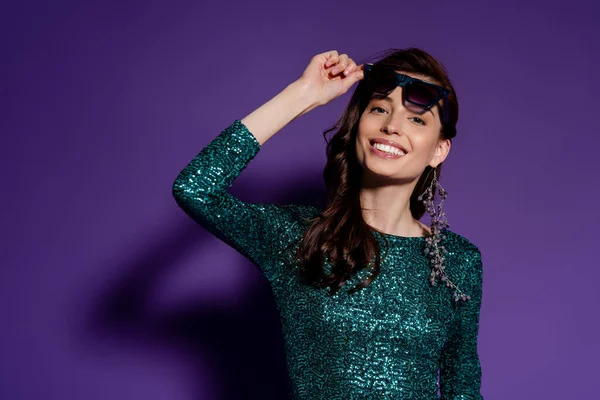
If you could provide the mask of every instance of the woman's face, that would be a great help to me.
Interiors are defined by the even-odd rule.
[[[432,107],[426,112],[420,115],[407,109],[402,102],[402,87],[398,86],[385,98],[372,98],[360,118],[355,144],[358,162],[362,166],[366,178],[378,181],[413,181],[419,177],[427,165],[435,167],[445,159],[450,149],[450,140],[440,140],[441,124],[438,107]],[[374,140],[378,140],[392,142],[405,150],[406,154],[388,154],[386,150],[396,151],[387,147],[378,150],[373,147]],[[409,76],[435,83],[429,79],[419,75],[398,71]]]

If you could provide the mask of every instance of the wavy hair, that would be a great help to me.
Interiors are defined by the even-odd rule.
[[[299,275],[305,283],[317,287],[330,287],[329,295],[333,295],[355,274],[373,264],[370,275],[356,286],[348,291],[351,294],[367,286],[376,278],[380,271],[381,251],[379,244],[373,235],[374,231],[381,232],[365,223],[359,199],[362,168],[357,160],[355,142],[359,120],[372,97],[362,79],[357,86],[349,102],[337,122],[322,133],[327,143],[326,150],[327,161],[323,173],[327,191],[327,200],[324,209],[320,215],[307,221],[308,227],[303,234],[295,257],[300,263]],[[440,104],[449,107],[449,118],[447,123],[443,123],[440,132],[440,139],[451,139],[455,137],[458,117],[458,103],[454,89],[443,65],[431,55],[419,48],[408,48],[404,49],[391,49],[381,52],[374,64],[387,66],[396,70],[423,75],[435,83],[452,91],[448,98],[448,105]],[[430,185],[433,178],[432,167],[426,166],[418,181],[410,198],[410,210],[413,217],[418,220],[424,215],[425,205],[417,198]],[[331,266],[330,273],[325,273],[324,262],[329,262]],[[442,167],[441,162],[436,168],[439,178]],[[389,246],[386,239],[386,255]]]

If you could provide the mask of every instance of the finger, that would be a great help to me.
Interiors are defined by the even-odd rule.
[[[347,79],[353,83],[356,81],[364,79],[364,70],[363,65],[359,65],[361,66],[355,66],[353,70],[349,73],[345,79]]]
[[[344,75],[347,76],[356,69],[356,65],[350,65],[352,66],[348,66],[343,72]]]
[[[323,54],[327,60],[325,64],[326,67],[333,65],[334,62],[337,62],[337,57],[338,59],[339,54],[336,50],[332,50]]]
[[[358,69],[352,73],[348,76],[346,77],[342,80],[344,89],[344,93],[345,92],[353,85],[358,81],[364,78],[364,74],[362,69]]]
[[[349,61],[347,66],[344,71],[343,74],[347,76],[348,75],[356,69],[356,63],[351,59],[347,60]]]
[[[338,66],[340,69],[341,70],[345,69],[348,65],[350,61],[350,59],[347,54],[343,54],[339,56],[339,61]]]
[[[357,73],[359,77],[359,79],[364,79],[364,64],[362,64],[357,66],[355,74],[356,73]]]
[[[348,65],[348,58],[347,54],[343,54],[338,57],[339,58],[339,62],[337,64],[331,72],[332,74],[336,74],[345,69]]]
[[[326,61],[325,66],[327,68],[336,64],[339,60],[339,56],[336,55],[331,57]]]

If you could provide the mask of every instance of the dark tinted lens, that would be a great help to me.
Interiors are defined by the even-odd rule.
[[[396,86],[396,78],[393,70],[382,66],[373,66],[368,77],[366,81],[368,89],[375,93],[383,94],[387,94],[392,91],[393,91]]]
[[[424,108],[434,103],[441,98],[439,91],[433,86],[416,82],[411,82],[405,86],[406,94],[406,100],[416,105]]]

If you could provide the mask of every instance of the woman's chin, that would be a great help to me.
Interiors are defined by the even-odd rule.
[[[383,168],[375,166],[376,167],[363,167],[363,179],[367,179],[374,182],[387,181],[397,179],[396,175],[398,171],[393,171],[388,168]]]

